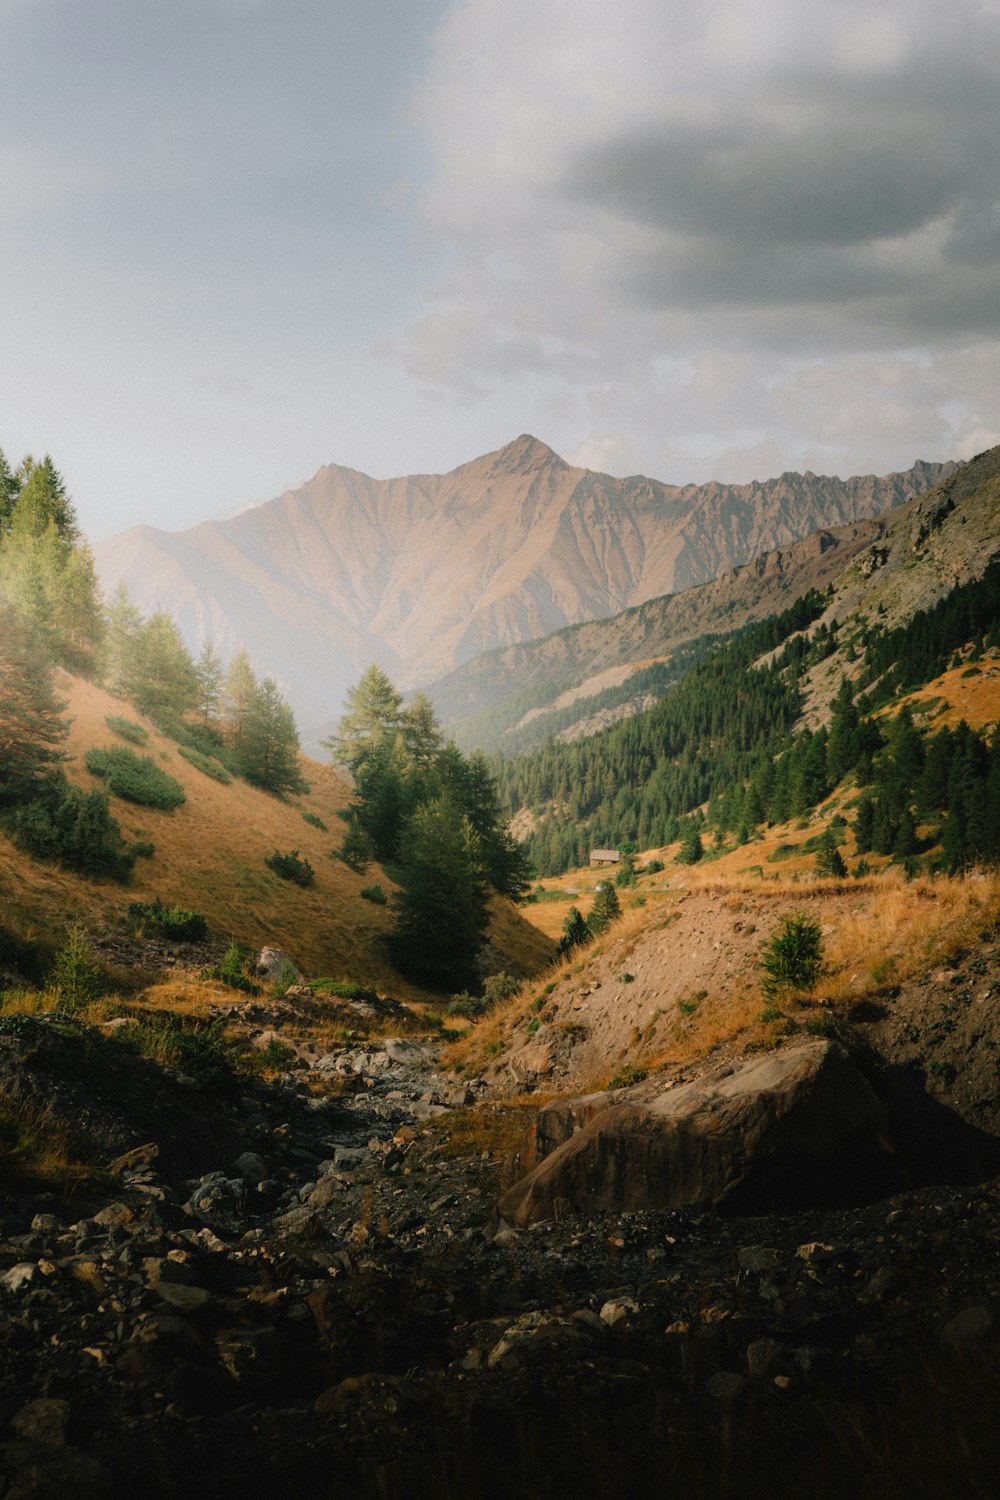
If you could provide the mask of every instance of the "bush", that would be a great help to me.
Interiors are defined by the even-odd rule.
[[[182,744],[178,744],[178,753],[187,761],[204,774],[223,785],[231,784],[232,778],[226,769],[213,757],[203,754],[200,750],[191,748]]]
[[[473,1019],[488,1013],[504,1000],[516,993],[520,986],[518,981],[504,971],[486,978],[481,996],[474,995],[466,991],[453,996],[444,1008],[447,1014]]]
[[[129,916],[153,927],[160,935],[174,940],[197,942],[207,938],[208,928],[204,915],[197,911],[176,906],[168,907],[157,897],[152,903],[132,902],[128,909]]]
[[[264,859],[265,865],[281,878],[303,887],[312,885],[314,878],[314,869],[308,861],[300,859],[298,849],[285,854],[277,850],[270,856]]]
[[[74,923],[62,948],[57,952],[50,976],[50,986],[59,996],[61,1008],[69,1012],[93,1000],[103,992],[104,977],[80,924]]]
[[[249,955],[237,941],[233,939],[221,964],[207,967],[200,971],[199,978],[216,980],[230,987],[252,995],[260,994],[260,986],[250,979],[244,970]]]
[[[317,993],[328,994],[341,998],[375,1004],[378,998],[376,991],[372,988],[355,982],[347,981],[334,981],[326,977],[309,982],[309,988]]]
[[[327,833],[328,828],[325,822],[319,816],[307,811],[303,811],[301,815],[304,821],[311,826],[316,828]]]
[[[139,725],[121,716],[109,715],[105,721],[108,728],[116,735],[132,744],[145,745],[149,737],[148,732]]]
[[[760,961],[762,970],[761,989],[766,997],[773,999],[783,994],[812,991],[821,973],[823,950],[822,932],[819,923],[800,912],[785,916],[779,929],[763,946]]]
[[[85,765],[91,773],[106,780],[112,793],[137,804],[162,810],[171,810],[186,801],[184,789],[178,781],[160,768],[150,756],[139,757],[132,751],[117,747],[103,749],[95,748],[86,752]]]
[[[376,882],[374,885],[361,888],[360,893],[361,898],[378,905],[385,906],[388,902],[388,897],[387,893],[380,883]]]
[[[122,840],[119,824],[110,814],[107,796],[100,792],[86,793],[69,783],[61,771],[49,777],[32,800],[20,806],[7,820],[7,825],[16,842],[34,858],[58,863],[93,878],[107,877],[122,882],[128,879],[136,856],[143,846],[129,849]]]
[[[224,1039],[220,1022],[213,1025],[185,1025],[174,1019],[160,1021],[143,1018],[137,1026],[123,1028],[120,1038],[123,1044],[166,1067],[171,1067],[203,1086],[224,1088],[233,1081],[231,1050]]]

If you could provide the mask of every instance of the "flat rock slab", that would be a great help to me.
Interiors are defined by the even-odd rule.
[[[521,1227],[556,1216],[566,1207],[583,1213],[690,1207],[756,1212],[808,1203],[862,1201],[892,1189],[894,1172],[882,1105],[861,1068],[840,1044],[818,1039],[757,1057],[738,1067],[716,1069],[700,1079],[649,1098],[606,1096],[564,1101],[549,1106],[535,1131],[534,1152],[546,1141],[563,1141],[502,1195],[498,1208],[505,1222]]]

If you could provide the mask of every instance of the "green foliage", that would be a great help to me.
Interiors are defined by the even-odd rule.
[[[576,906],[571,906],[563,922],[562,935],[558,945],[558,954],[563,955],[567,954],[574,948],[585,944],[591,940],[593,934],[591,929]]]
[[[372,885],[362,887],[359,893],[361,898],[377,905],[384,906],[388,904],[388,895],[381,883],[377,882]]]
[[[115,715],[108,715],[105,720],[106,725],[114,734],[132,744],[141,746],[147,744],[149,736],[148,731],[141,726],[123,717]]]
[[[675,858],[677,863],[688,865],[694,864],[704,857],[704,847],[700,832],[697,826],[693,825],[686,830],[682,839],[681,846]]]
[[[174,809],[186,800],[184,789],[180,782],[162,770],[150,756],[138,756],[130,750],[118,747],[110,747],[105,749],[93,748],[85,754],[85,765],[91,773],[106,780],[111,792],[136,804],[166,811]]]
[[[597,935],[605,931],[611,923],[619,919],[621,914],[620,904],[615,887],[609,882],[603,882],[597,887],[594,903],[587,919],[587,924],[590,934]]]
[[[136,1026],[123,1028],[120,1039],[123,1044],[163,1066],[172,1068],[203,1087],[226,1090],[234,1081],[233,1053],[224,1036],[222,1024],[186,1023],[172,1017],[166,1021],[142,1017]]]
[[[198,770],[223,785],[231,784],[232,778],[222,764],[216,759],[181,743],[178,747],[178,753]]]
[[[252,784],[276,795],[308,792],[309,788],[300,771],[298,758],[299,738],[292,711],[272,679],[266,678],[259,683],[254,682],[243,707],[239,741],[235,747],[236,765],[241,775]]]
[[[260,993],[260,986],[248,977],[246,970],[246,965],[250,954],[234,939],[228,949],[221,964],[207,967],[200,971],[199,978],[219,981],[234,989],[253,995]]]
[[[16,611],[0,601],[0,685],[2,689],[2,706],[0,710],[0,808],[30,796],[39,783],[64,756],[59,748],[68,731],[68,726],[60,716],[65,705],[55,695],[50,664],[28,626]]]
[[[390,952],[398,968],[417,982],[439,990],[469,989],[476,978],[475,962],[488,925],[488,887],[479,839],[468,818],[447,798],[419,805],[406,823],[401,840],[402,889],[396,897],[397,923],[390,940]]]
[[[328,826],[320,817],[308,811],[302,811],[301,815],[304,821],[311,826],[325,832],[328,832]]]
[[[378,999],[377,993],[374,988],[352,981],[336,981],[326,978],[310,981],[308,987],[316,993],[327,994],[340,998],[375,1005]]]
[[[45,655],[74,671],[87,673],[92,670],[104,627],[91,551],[82,541],[65,484],[48,455],[38,464],[29,455],[13,476],[4,460],[0,486],[0,597],[12,605]]]
[[[447,1014],[470,1019],[476,1019],[490,1012],[506,999],[516,993],[519,987],[518,981],[504,971],[488,977],[485,981],[481,995],[471,994],[467,991],[454,995],[444,1008]]]
[[[131,902],[128,908],[129,917],[156,931],[161,936],[174,940],[196,942],[204,940],[208,934],[207,921],[201,912],[176,906],[167,907],[158,896],[152,902]]]
[[[648,1075],[647,1070],[633,1064],[625,1064],[609,1082],[607,1086],[609,1091],[616,1091],[644,1081]]]
[[[847,876],[847,869],[837,844],[835,831],[829,826],[818,840],[815,864],[816,873],[822,877],[843,878]]]
[[[128,879],[133,863],[143,846],[128,847],[122,840],[119,824],[110,814],[107,795],[100,792],[86,793],[74,786],[59,772],[49,776],[32,797],[7,816],[6,825],[17,843],[36,859],[54,862],[94,878],[108,878],[122,882]]]
[[[763,945],[760,960],[762,993],[771,1000],[785,994],[810,992],[816,985],[822,969],[823,949],[822,931],[819,924],[801,911],[785,915],[777,932]]]
[[[75,922],[70,928],[64,945],[57,952],[49,979],[50,988],[58,995],[61,1008],[70,1012],[93,1001],[104,990],[104,976],[81,925]]]
[[[264,857],[264,864],[281,878],[303,887],[312,885],[315,877],[313,868],[309,862],[300,858],[298,850],[296,849],[284,854],[276,849],[271,856]]]

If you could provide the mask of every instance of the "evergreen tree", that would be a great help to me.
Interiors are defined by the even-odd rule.
[[[573,948],[583,945],[591,939],[592,933],[586,921],[576,906],[571,906],[563,922],[562,935],[558,945],[558,954],[563,955],[568,954]]]
[[[240,774],[251,783],[277,795],[302,792],[308,790],[300,771],[298,758],[299,738],[292,711],[272,679],[266,678],[255,687],[245,717],[237,761]]]
[[[232,658],[225,679],[223,697],[223,705],[226,743],[238,755],[241,750],[246,723],[258,685],[246,650],[240,647]]]
[[[386,674],[373,664],[347,694],[347,710],[339,722],[337,733],[323,744],[331,753],[334,759],[356,773],[359,766],[387,741],[393,741],[404,725],[403,701],[401,695]],[[411,722],[411,732],[418,736],[421,714],[418,710],[417,723]]]
[[[63,756],[58,748],[68,732],[68,726],[60,717],[64,704],[58,701],[53,690],[49,663],[30,628],[12,607],[0,603],[0,807],[28,798],[39,781]]]
[[[834,830],[828,826],[821,836],[817,848],[815,864],[816,873],[823,877],[846,878],[847,870],[836,841]]]
[[[870,796],[865,796],[858,804],[855,816],[854,830],[858,854],[863,854],[871,851],[873,847],[874,825],[874,802]]]
[[[404,873],[403,888],[395,899],[397,922],[389,943],[393,961],[408,977],[435,990],[448,992],[467,988],[476,981],[476,959],[488,926],[488,886],[476,836],[467,818],[446,799],[438,799],[416,808],[401,837],[400,858]]]
[[[614,886],[609,880],[598,884],[593,905],[587,919],[587,926],[592,935],[597,935],[605,931],[612,922],[618,920],[621,914],[620,903]]]
[[[107,605],[105,613],[105,626],[100,657],[100,671],[107,690],[117,697],[129,697],[135,684],[136,645],[142,621],[139,610],[131,603],[125,585],[119,584]]]
[[[692,824],[686,830],[683,836],[680,849],[675,857],[678,863],[689,865],[697,862],[704,856],[704,848],[698,825]]]
[[[16,498],[21,484],[10,466],[2,450],[0,450],[0,540],[9,527]]]
[[[175,622],[166,612],[158,611],[142,622],[135,639],[135,659],[131,690],[132,698],[140,712],[150,715],[155,720],[176,720],[195,704],[197,692],[197,684],[194,664]]]
[[[223,694],[224,672],[222,661],[212,642],[207,640],[203,645],[195,664],[196,696],[194,706],[206,728],[212,725],[219,717]]]

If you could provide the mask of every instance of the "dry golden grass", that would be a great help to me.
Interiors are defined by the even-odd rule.
[[[400,977],[383,956],[380,941],[394,923],[391,911],[360,898],[361,888],[378,880],[391,892],[393,883],[376,865],[360,876],[329,854],[341,844],[344,826],[339,814],[351,800],[347,780],[337,768],[302,757],[302,771],[312,791],[288,803],[235,780],[227,787],[207,777],[179,755],[177,747],[126,704],[82,680],[59,674],[59,689],[71,720],[66,771],[71,780],[91,791],[96,784],[82,763],[87,747],[116,742],[105,721],[108,714],[122,714],[143,724],[150,736],[144,750],[184,786],[188,801],[171,813],[141,808],[112,796],[111,806],[126,838],[153,841],[154,856],[137,861],[130,885],[98,884],[30,859],[0,834],[0,922],[6,916],[58,944],[69,920],[80,919],[89,928],[117,926],[131,901],[161,900],[203,911],[214,934],[237,937],[254,947],[269,943],[285,950],[306,973],[371,984],[379,991],[418,1001],[429,996]],[[495,903],[494,943],[529,971],[547,962],[551,950],[507,903]],[[305,889],[281,879],[264,866],[265,855],[294,848],[314,867],[315,884]],[[303,811],[322,819],[327,832],[303,821]]]
[[[835,1002],[844,1002],[918,975],[964,950],[975,947],[984,932],[1000,922],[1000,873],[975,873],[963,879],[919,879],[908,882],[894,870],[875,881],[865,881],[862,901],[839,921],[825,948],[826,974],[819,987],[823,996]]]

